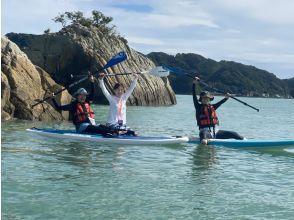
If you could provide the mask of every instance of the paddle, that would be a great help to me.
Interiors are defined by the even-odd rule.
[[[135,73],[122,73],[106,74],[103,76],[107,77],[123,75],[138,74],[148,74],[160,77],[165,77],[169,75],[169,71],[164,69],[162,66],[158,66],[153,68],[152,68],[148,70],[143,71]],[[82,77],[86,76],[85,74],[83,75],[71,75],[71,78],[78,77]]]
[[[171,67],[166,65],[163,65],[162,67],[167,70],[174,73],[179,74],[183,74],[195,80],[195,77],[190,74],[186,73],[185,72],[185,71],[178,68]],[[203,80],[198,80],[200,84],[201,84],[215,91],[223,94],[227,94],[228,93],[223,91],[208,85],[208,84],[202,81]],[[228,96],[235,100],[257,111],[258,113],[259,111],[259,109],[254,107],[243,101],[231,95]]]
[[[102,68],[97,70],[96,73],[92,74],[93,75],[98,73],[121,62],[127,59],[127,57],[126,53],[122,51],[123,52],[120,52],[111,58]],[[54,93],[56,95],[84,81],[87,79],[88,79],[89,75],[85,76],[79,80],[75,82],[74,82],[62,89]],[[42,100],[32,105],[32,108],[39,104],[40,104],[47,100],[51,98],[51,96],[48,96]]]

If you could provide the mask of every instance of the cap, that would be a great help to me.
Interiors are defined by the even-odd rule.
[[[83,95],[88,95],[88,94],[87,90],[83,88],[79,88],[74,94],[74,96],[77,96],[82,94]]]
[[[214,98],[208,91],[203,91],[200,93],[200,97],[199,101],[202,102],[202,98],[206,97],[210,99],[211,102]]]

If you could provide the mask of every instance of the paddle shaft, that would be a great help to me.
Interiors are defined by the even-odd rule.
[[[102,71],[123,61],[128,58],[124,52],[120,52],[109,60],[106,65],[99,69],[97,69],[96,73],[90,75],[93,75],[94,75]],[[55,95],[60,93],[86,80],[89,76],[89,75],[87,75],[79,80],[73,83],[72,83],[64,88],[54,93]],[[42,100],[32,105],[32,108],[41,103],[42,103],[47,100],[53,97],[49,96]]]
[[[106,77],[113,76],[124,75],[139,74],[143,74],[140,72],[136,73],[121,73],[107,74],[103,75]],[[72,75],[72,79],[74,77],[83,77],[87,75],[75,75],[73,77]],[[88,74],[87,76],[89,76]]]
[[[85,77],[84,77],[81,79],[73,83],[58,91],[53,94],[55,95],[60,94],[62,92],[80,83],[84,81],[89,77],[87,76]],[[49,96],[40,101],[32,105],[32,107],[36,107],[35,106],[42,103],[51,98],[53,97],[51,96]]]
[[[229,95],[229,97],[249,107],[257,111],[258,113],[259,111],[259,109],[258,109],[253,106],[252,106],[245,102],[231,95]],[[223,94],[228,94],[225,92],[210,86],[206,83],[200,80],[199,81],[200,83],[205,86],[210,88],[215,91]],[[189,77],[195,79],[195,77],[191,76],[193,75],[187,74],[185,74]]]

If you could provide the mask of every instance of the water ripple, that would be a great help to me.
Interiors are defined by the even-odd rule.
[[[49,124],[38,122],[15,121],[2,124],[2,219],[9,219],[245,219],[292,219],[294,212],[294,169],[294,155],[291,149],[230,149],[222,147],[207,147],[188,144],[167,146],[121,146],[99,145],[89,142],[76,142],[31,136],[23,130],[30,127],[54,127],[67,129],[71,127],[71,123]],[[248,136],[259,138],[274,138],[293,137],[293,117],[289,119],[282,108],[274,108],[277,104],[288,107],[294,105],[291,101],[260,99],[247,99],[252,105],[263,106],[259,115],[231,101],[219,110],[223,124]],[[128,107],[129,124],[145,135],[165,135],[186,134],[196,136],[194,113],[190,96],[183,96],[178,99],[178,105],[171,107],[146,108]],[[103,121],[106,116],[107,106],[94,107]],[[236,124],[235,112],[249,116]],[[276,121],[288,121],[286,126]],[[273,131],[271,123],[276,123]],[[273,117],[277,113],[280,117]]]

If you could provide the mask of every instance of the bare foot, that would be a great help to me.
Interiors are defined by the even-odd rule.
[[[201,142],[201,144],[206,145],[208,144],[208,140],[207,139],[203,139]]]
[[[121,131],[123,130],[119,131],[119,135],[122,135],[127,133],[127,131]]]

